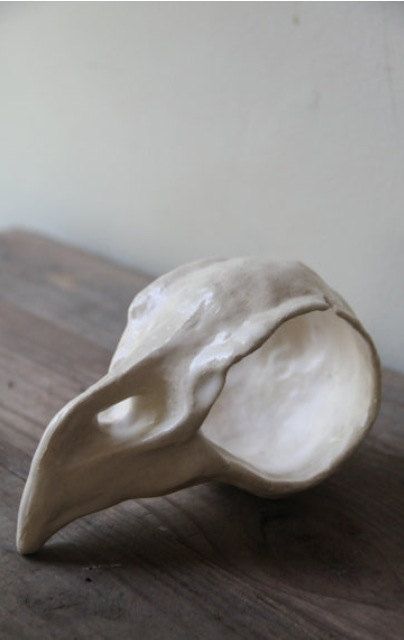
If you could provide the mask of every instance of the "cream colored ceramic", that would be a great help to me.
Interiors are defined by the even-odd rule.
[[[248,258],[196,262],[179,268],[158,279],[135,297],[128,311],[128,321],[106,376],[60,410],[46,429],[35,453],[19,509],[17,547],[21,553],[36,552],[53,533],[74,519],[131,498],[157,496],[212,479],[227,482],[262,496],[277,496],[306,488],[330,474],[360,441],[376,416],[381,392],[377,354],[371,340],[343,299],[325,284],[321,278],[301,263],[277,263]]]

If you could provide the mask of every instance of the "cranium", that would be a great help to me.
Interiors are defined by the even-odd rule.
[[[105,376],[59,411],[45,430],[34,456],[20,505],[16,544],[21,553],[35,552],[52,534],[76,518],[132,498],[157,496],[212,479],[226,482],[262,496],[277,496],[306,488],[330,474],[357,445],[376,417],[380,395],[379,363],[373,343],[345,301],[316,274],[301,263],[277,263],[250,258],[207,260],[185,265],[161,277],[137,295],[129,307],[127,324]]]

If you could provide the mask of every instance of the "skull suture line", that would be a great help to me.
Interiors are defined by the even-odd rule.
[[[20,553],[35,553],[53,533],[74,519],[131,498],[157,496],[215,478],[263,496],[277,496],[306,488],[330,474],[360,441],[376,417],[380,396],[380,377],[378,359],[372,341],[343,299],[325,284],[321,278],[301,263],[277,263],[248,258],[207,261],[185,265],[159,278],[136,296],[128,310],[128,321],[106,376],[60,410],[46,429],[35,453],[20,505],[16,542]]]

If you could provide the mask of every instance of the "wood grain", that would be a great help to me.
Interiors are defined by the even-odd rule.
[[[126,308],[134,294],[148,282],[147,277],[36,235],[14,231],[0,235],[0,484],[2,497],[0,512],[0,637],[6,639],[136,638],[173,640],[208,639],[404,639],[404,430],[404,376],[385,370],[383,404],[374,432],[338,473],[318,487],[291,498],[278,501],[263,500],[229,487],[211,484],[185,490],[164,498],[131,501],[75,522],[60,532],[33,558],[23,558],[16,554],[14,543],[17,509],[32,454],[46,424],[59,407],[103,374],[125,322]]]

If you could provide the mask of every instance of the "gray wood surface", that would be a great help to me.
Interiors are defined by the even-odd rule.
[[[17,510],[29,463],[39,438],[49,419],[63,404],[103,374],[125,321],[126,309],[134,294],[148,282],[147,277],[33,234],[14,231],[0,235],[0,639],[140,638],[169,640],[212,639],[404,639],[404,427],[404,376],[385,370],[382,410],[374,430],[355,455],[330,479],[319,486],[294,497],[278,501],[260,499],[230,487],[211,484],[182,491],[163,498],[131,501],[72,523],[48,542],[41,552],[29,558],[19,557],[14,546]]]

